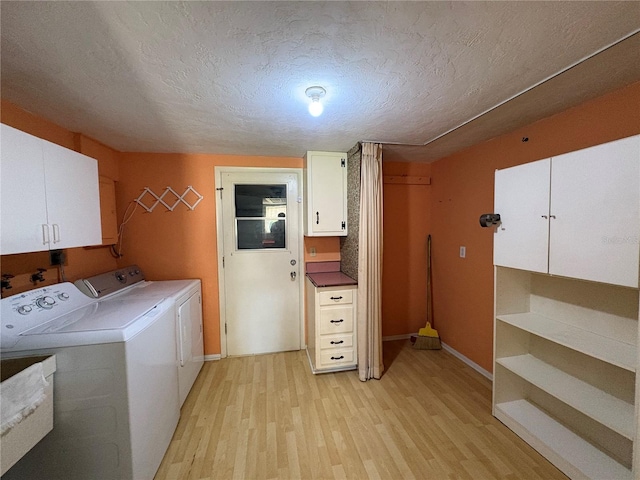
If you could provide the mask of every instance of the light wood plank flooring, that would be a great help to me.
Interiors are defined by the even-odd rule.
[[[355,371],[312,376],[304,351],[228,359],[206,363],[183,408],[180,423],[155,479],[218,479],[235,478],[258,479],[517,479],[546,480],[567,478],[491,415],[491,382],[445,351],[416,350],[405,340],[384,343],[386,372],[380,381],[360,382]]]

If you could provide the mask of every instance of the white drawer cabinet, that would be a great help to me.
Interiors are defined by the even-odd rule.
[[[328,152],[308,151],[304,158],[304,186],[305,198],[304,221],[304,236],[347,236],[347,154],[342,152]]]
[[[356,345],[357,286],[317,287],[307,277],[306,282],[306,292],[308,331],[308,341],[307,352],[313,373],[321,373],[355,369],[357,364]]]
[[[0,132],[1,148],[0,180],[1,186],[1,254],[13,254],[94,245],[102,243],[97,160],[2,124]]]

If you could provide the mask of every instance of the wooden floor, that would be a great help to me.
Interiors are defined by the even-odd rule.
[[[382,379],[360,382],[355,371],[312,376],[305,351],[227,359],[206,363],[184,406],[177,430],[156,476],[157,480],[172,479],[280,478],[285,479],[343,478],[348,479],[563,479],[567,478],[491,415],[491,382],[445,351],[415,350],[405,340],[384,343],[386,371]]]

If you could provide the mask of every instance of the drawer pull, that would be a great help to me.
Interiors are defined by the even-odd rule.
[[[337,297],[333,297],[333,296],[329,298],[332,300],[340,300],[344,297],[341,296]]]
[[[331,360],[339,360],[344,359],[344,356],[342,355],[338,357],[333,357],[332,355]]]
[[[340,323],[344,321],[343,319],[338,319],[340,320],[330,320],[331,323]]]
[[[341,340],[339,341],[331,341],[330,344],[334,345],[338,345],[343,343],[345,342]]]

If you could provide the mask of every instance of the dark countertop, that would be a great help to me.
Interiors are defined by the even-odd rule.
[[[307,276],[316,287],[327,287],[338,286],[357,285],[357,281],[356,281],[344,273],[337,271],[331,272],[307,273]]]

